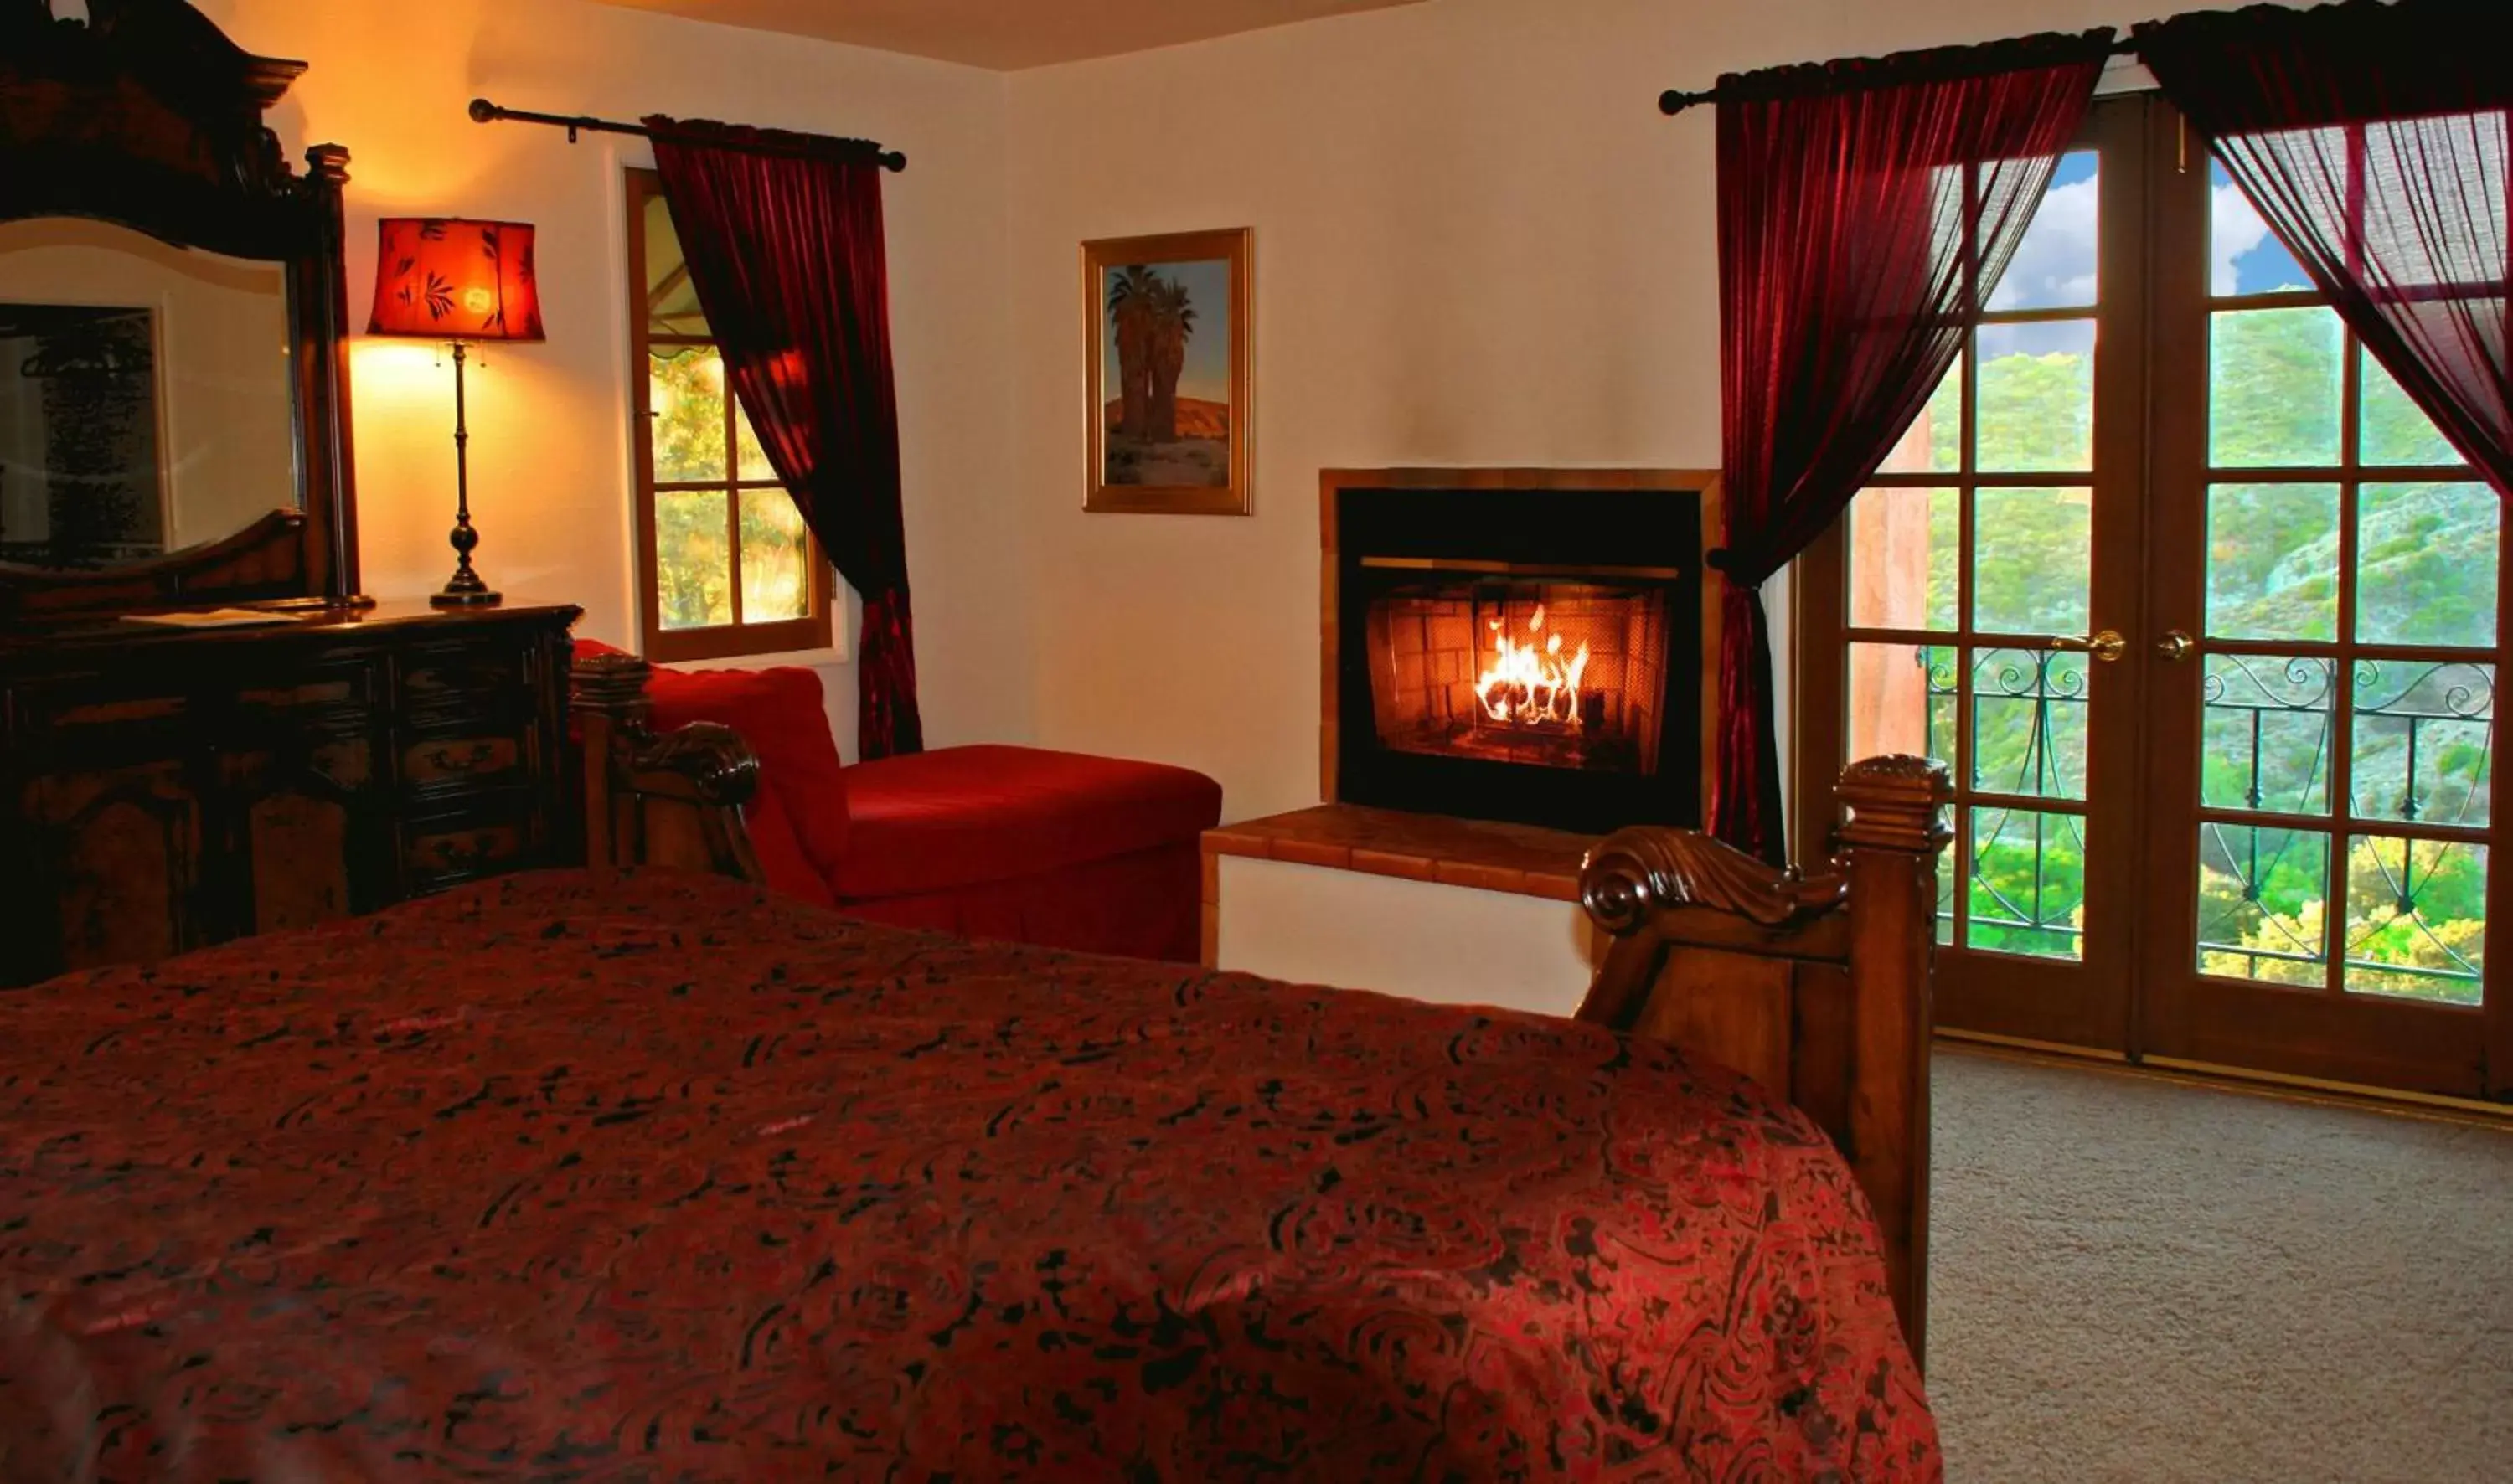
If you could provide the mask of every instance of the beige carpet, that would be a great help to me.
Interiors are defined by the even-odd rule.
[[[2513,1130],[2326,1106],[1949,1049],[1936,1059],[1930,1386],[1953,1484],[2121,1481],[2206,1484],[2513,1481]]]

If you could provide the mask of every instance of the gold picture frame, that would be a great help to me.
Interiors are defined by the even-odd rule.
[[[1252,301],[1253,229],[1243,228],[1089,241],[1082,245],[1083,331],[1087,419],[1086,511],[1120,513],[1247,515],[1251,508]]]

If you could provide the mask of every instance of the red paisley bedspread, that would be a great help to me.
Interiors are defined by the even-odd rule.
[[[0,996],[0,1478],[1061,1479],[1935,1479],[1935,1433],[1886,1298],[1872,1227],[1844,1165],[1802,1117],[1666,1049],[1576,1024],[907,933],[773,902],[731,882],[658,876],[609,885],[573,874],[510,879],[371,918]]]

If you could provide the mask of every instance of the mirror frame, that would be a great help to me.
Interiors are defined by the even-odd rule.
[[[311,605],[361,604],[346,344],[348,331],[342,197],[349,152],[335,143],[309,148],[305,174],[293,173],[264,118],[307,64],[247,54],[185,0],[89,0],[89,22],[54,19],[48,0],[0,0],[0,221],[69,215],[119,224],[172,246],[282,264],[286,270],[298,504],[211,542],[121,566],[83,571],[0,564],[0,625],[196,604],[272,601]]]

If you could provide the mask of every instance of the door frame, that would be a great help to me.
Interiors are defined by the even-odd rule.
[[[2205,660],[2174,662],[2157,654],[2157,639],[2174,629],[2205,640],[2204,527],[2193,532],[2190,500],[2205,501],[2210,313],[2172,312],[2209,303],[2206,254],[2169,251],[2189,238],[2188,211],[2204,213],[2210,155],[2158,95],[2099,98],[2080,141],[2105,150],[2099,244],[2105,276],[2097,311],[2098,406],[2134,408],[2135,416],[2096,417],[2092,626],[2117,628],[2130,642],[2118,664],[2088,667],[2095,683],[2089,731],[2087,912],[2111,945],[2098,974],[2090,937],[2087,981],[2070,996],[2050,993],[2072,970],[2052,960],[1938,947],[1936,995],[1939,1030],[2173,1066],[2425,1095],[2513,1102],[2513,973],[2499,959],[2484,968],[2482,1006],[2473,1010],[2330,992],[2299,1012],[2305,991],[2199,976],[2186,960],[2197,940],[2197,767],[2203,733],[2195,682],[2184,696],[2174,691]],[[1830,854],[1836,773],[1847,749],[1848,512],[1799,558],[1791,585],[1792,711],[1791,829],[1797,860],[1820,860]],[[2500,689],[2513,647],[2513,584],[2502,571],[2513,517],[2499,523],[2496,646],[2491,657]],[[2328,900],[2343,919],[2347,865],[2344,804],[2334,799]],[[2513,916],[2513,860],[2491,858],[2485,909],[2492,920]],[[1957,697],[1957,788],[1969,794],[1970,675]],[[2513,818],[2513,789],[2493,766],[2491,820]],[[2199,396],[2169,397],[2163,383],[2199,367]],[[2342,414],[2354,418],[2360,378],[2349,376]],[[2155,803],[2188,779],[2188,806]],[[2114,171],[2115,151],[2135,150],[2136,171]],[[2117,284],[2112,266],[2136,262],[2136,283]],[[2207,1003],[2167,987],[2204,983]],[[1971,850],[1959,810],[1957,851]],[[2334,757],[2331,792],[2344,784]],[[2166,509],[2177,484],[2182,510]]]

